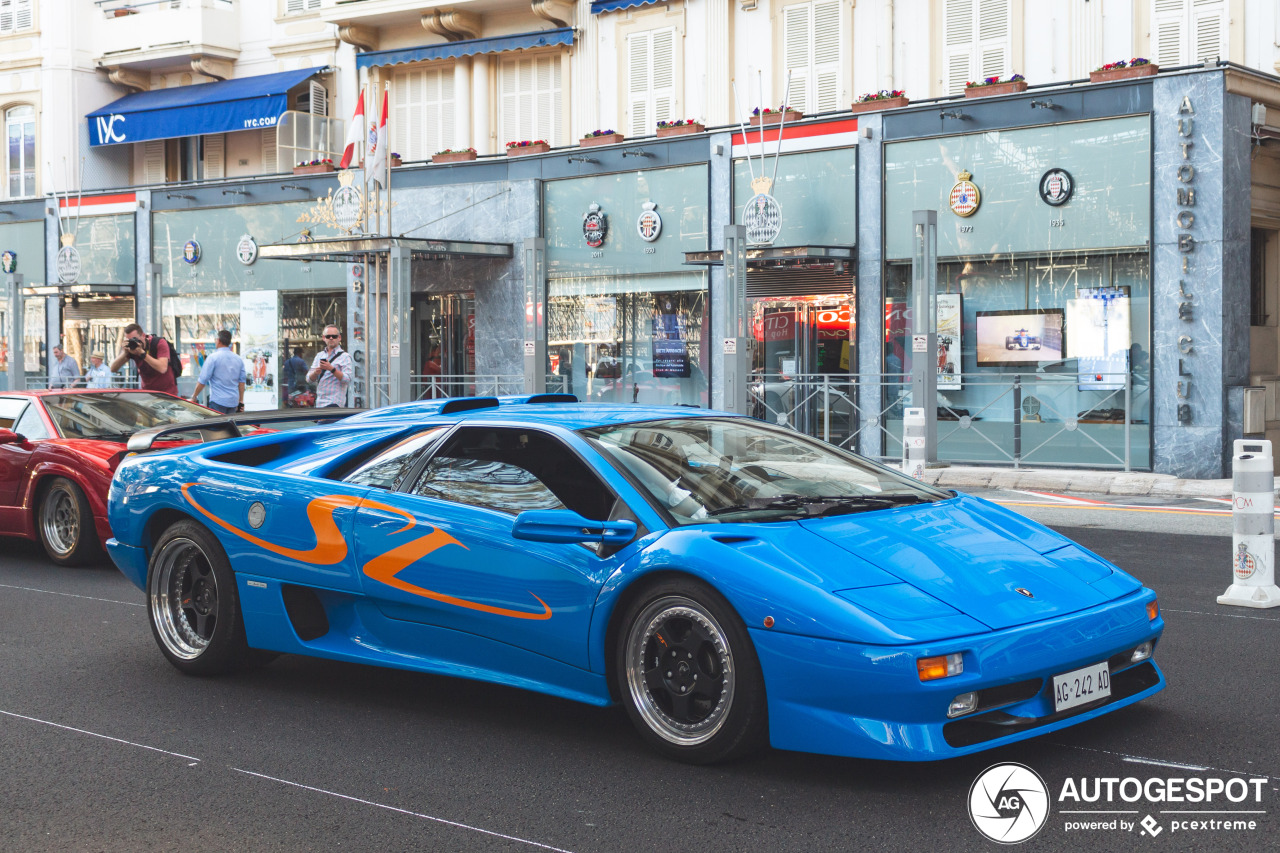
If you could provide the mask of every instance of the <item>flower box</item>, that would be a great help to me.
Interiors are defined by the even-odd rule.
[[[656,133],[657,137],[669,137],[699,134],[705,131],[704,125],[699,123],[686,123],[681,125],[672,125],[664,127],[656,127]]]
[[[964,91],[965,98],[970,98],[1010,94],[1024,92],[1028,86],[1026,80],[1017,80],[967,87]]]
[[[550,143],[542,142],[537,142],[529,145],[508,147],[506,151],[507,156],[520,156],[540,153],[544,153],[550,150]]]
[[[453,152],[444,152],[433,154],[432,159],[432,163],[448,163],[468,161],[472,161],[476,159],[477,155],[475,151],[455,151]]]
[[[298,175],[306,175],[313,174],[330,173],[336,171],[333,163],[319,163],[318,164],[302,165],[297,165],[293,167],[293,174]]]
[[[904,96],[899,97],[873,99],[865,101],[852,103],[851,112],[856,113],[860,113],[892,109],[907,106],[910,100]]]
[[[580,141],[580,147],[587,147],[619,143],[623,142],[625,138],[623,134],[615,132],[615,133],[583,137]]]
[[[1104,82],[1157,75],[1160,67],[1152,62],[1140,65],[1102,70],[1090,71],[1090,83]]]
[[[751,117],[750,125],[755,126],[777,124],[783,121],[785,116],[785,123],[793,123],[802,119],[804,114],[799,111],[789,109],[784,112],[771,112]]]
[[[394,168],[403,165],[401,157],[397,156],[390,158],[390,165]],[[361,169],[365,168],[365,161],[362,157],[359,166]]]

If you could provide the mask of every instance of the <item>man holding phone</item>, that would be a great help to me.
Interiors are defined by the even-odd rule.
[[[330,325],[323,329],[324,349],[318,352],[307,376],[308,381],[317,385],[316,400],[316,408],[346,406],[347,396],[347,389],[352,377],[352,358],[340,346],[341,334],[336,326]]]

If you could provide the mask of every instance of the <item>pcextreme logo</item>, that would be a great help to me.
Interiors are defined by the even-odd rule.
[[[313,565],[334,565],[346,559],[349,548],[332,515],[340,508],[364,507],[384,511],[405,518],[406,524],[390,534],[395,535],[414,528],[417,523],[410,513],[389,505],[352,496],[332,495],[318,497],[308,502],[306,514],[316,538],[316,546],[306,550],[284,547],[240,529],[220,518],[196,501],[190,490],[198,483],[186,483],[181,488],[184,498],[197,511],[222,528],[242,539],[275,554]],[[551,619],[552,610],[540,597],[529,592],[541,607],[541,613],[499,607],[444,594],[409,583],[396,577],[401,571],[440,548],[453,545],[466,549],[465,545],[444,531],[432,526],[430,532],[391,549],[365,563],[361,571],[373,580],[411,594],[450,605],[511,618],[534,620]]]
[[[1186,776],[1182,777],[1082,777],[1065,779],[1056,799],[1063,832],[1075,835],[1103,832],[1131,833],[1148,839],[1193,834],[1217,836],[1257,830],[1266,811],[1260,807],[1268,780],[1264,778]],[[1048,823],[1052,800],[1042,776],[1022,764],[996,764],[979,775],[969,790],[968,809],[975,828],[987,838],[1002,844],[1016,844],[1031,839]]]

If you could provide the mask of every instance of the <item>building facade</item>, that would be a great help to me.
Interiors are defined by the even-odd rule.
[[[135,318],[179,346],[188,389],[219,328],[230,328],[254,371],[254,406],[288,405],[280,365],[297,348],[309,362],[325,323],[342,325],[358,368],[351,401],[366,406],[428,396],[562,389],[589,399],[727,407],[786,424],[871,455],[896,457],[915,358],[938,362],[939,457],[957,462],[1121,468],[1218,477],[1243,426],[1245,387],[1264,386],[1273,423],[1280,366],[1280,10],[1266,1],[799,0],[407,3],[402,0],[178,0],[162,3],[15,0],[0,7],[0,82],[9,137],[0,241],[13,258],[0,304],[0,382],[38,384],[54,341],[78,358],[118,347],[121,327]],[[349,228],[333,217],[337,162],[358,100],[376,121],[384,91],[393,162],[386,218]],[[914,352],[912,215],[937,211],[938,351]],[[1146,56],[1159,74],[1090,83],[1092,70]],[[763,187],[777,215],[771,232],[749,208]],[[878,90],[904,90],[910,102],[854,103]],[[1010,92],[965,84],[1021,76]],[[782,105],[793,110],[780,131],[771,122]],[[381,235],[354,250],[344,238]]]

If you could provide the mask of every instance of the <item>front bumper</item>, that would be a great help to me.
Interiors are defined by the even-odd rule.
[[[148,567],[148,556],[145,549],[126,545],[113,538],[106,540],[107,552],[120,571],[138,588],[145,590]]]
[[[1128,666],[1114,664],[1110,699],[1057,714],[1053,711],[1052,676],[1115,657],[1148,640],[1157,641],[1163,630],[1163,619],[1147,620],[1146,603],[1156,596],[1146,588],[1116,601],[1078,613],[1018,627],[946,641],[906,646],[873,646],[781,634],[753,627],[751,633],[766,682],[771,743],[775,748],[845,756],[906,761],[934,760],[977,752],[1074,725],[1144,699],[1164,688],[1165,679],[1152,660]],[[999,688],[1009,691],[1011,702],[951,720],[946,715],[949,702],[960,693],[985,690],[999,696]],[[964,656],[964,673],[922,684],[915,669],[917,658],[960,652]]]

